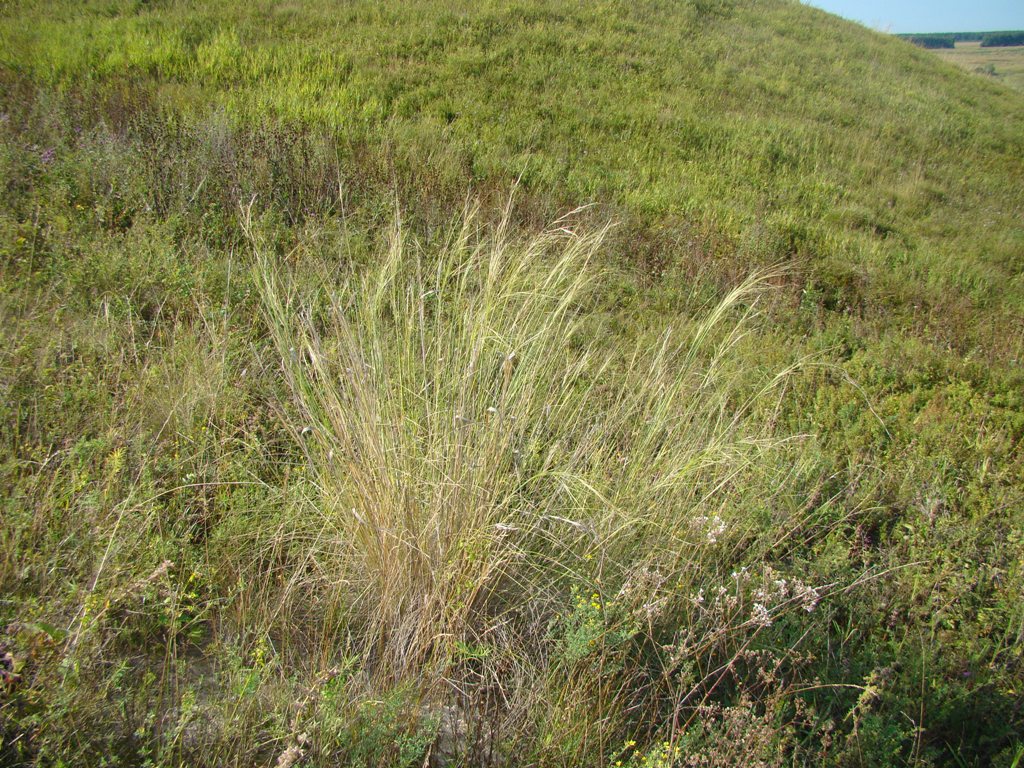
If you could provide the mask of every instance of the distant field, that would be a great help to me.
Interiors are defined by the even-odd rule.
[[[1024,91],[1024,46],[982,48],[980,42],[973,41],[969,42],[957,42],[955,49],[938,49],[934,52],[944,59],[956,64],[969,71],[981,74],[988,74],[999,81],[1018,90]]]

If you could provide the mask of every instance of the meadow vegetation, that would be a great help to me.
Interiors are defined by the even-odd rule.
[[[647,768],[692,765],[1015,765],[1024,753],[1024,278],[1024,96],[910,45],[787,1],[598,2],[224,3],[23,1],[0,9],[0,765],[590,765]]]

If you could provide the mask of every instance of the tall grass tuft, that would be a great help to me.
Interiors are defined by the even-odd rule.
[[[621,683],[603,688],[581,674],[596,652],[632,656],[700,625],[699,603],[751,543],[752,522],[741,512],[754,464],[771,443],[747,432],[743,419],[751,402],[738,398],[729,354],[756,302],[759,278],[744,283],[684,334],[665,333],[657,344],[623,357],[587,345],[581,326],[598,274],[592,265],[606,231],[577,232],[569,216],[533,237],[513,236],[507,219],[488,229],[472,210],[439,246],[418,244],[397,222],[379,262],[357,273],[324,279],[319,291],[302,296],[296,279],[269,255],[248,219],[264,312],[293,400],[283,408],[308,460],[307,565],[301,578],[336,626],[322,629],[326,647],[346,636],[376,689],[414,683],[429,697],[458,691],[457,678],[470,667],[503,691],[505,714],[537,717],[537,686],[557,685],[547,727],[565,733],[564,712],[579,704],[583,719],[620,727],[629,692],[650,687],[652,674],[673,681],[679,654],[669,652],[657,673],[622,665],[605,671]],[[708,632],[747,627],[749,636],[767,623],[736,605]]]

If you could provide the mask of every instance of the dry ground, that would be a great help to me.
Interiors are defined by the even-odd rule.
[[[957,42],[955,49],[941,49],[936,51],[942,58],[958,65],[967,70],[992,77],[1017,90],[1024,91],[1024,46],[982,48],[979,42]]]

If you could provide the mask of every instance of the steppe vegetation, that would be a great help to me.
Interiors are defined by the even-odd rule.
[[[22,1],[0,8],[0,765],[351,766],[1020,765],[1024,749],[1024,96],[905,43],[786,0],[328,2]]]

